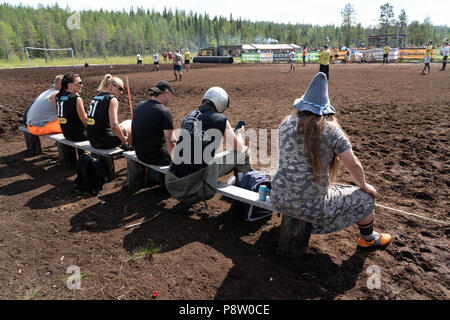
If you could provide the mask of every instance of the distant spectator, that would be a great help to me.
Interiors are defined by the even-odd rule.
[[[443,56],[443,65],[440,71],[445,71],[446,69],[447,62],[449,54],[449,43],[447,42],[445,42],[443,47],[441,51],[441,55]]]
[[[84,63],[84,67],[89,67],[89,63],[87,61]]]
[[[156,67],[157,72],[159,72],[159,56],[157,52],[155,51],[153,55],[153,61],[154,65],[153,66],[153,70],[151,71],[154,71]]]
[[[289,54],[290,65],[290,69],[289,72],[295,72],[295,52],[293,48]]]
[[[304,68],[306,65],[306,63],[307,49],[305,45],[303,48],[302,54],[303,66]]]
[[[329,69],[331,53],[327,45],[324,45],[323,49],[319,54],[319,59],[320,67],[319,72],[324,72],[327,77],[328,81],[329,79]]]
[[[383,58],[383,65],[388,62],[389,51],[392,49],[386,44],[383,50],[384,50],[383,53],[384,51]]]
[[[174,70],[175,80],[176,82],[178,80],[177,73],[178,71],[179,77],[179,81],[183,80],[182,79],[182,56],[179,52],[179,50],[176,50],[175,55],[173,61],[173,66]]]
[[[423,75],[427,74],[426,72],[425,74],[425,70],[428,69],[428,74],[431,72],[430,62],[431,62],[432,53],[433,49],[433,45],[432,41],[429,41],[426,47],[426,51],[424,61],[425,65],[423,71],[420,73]]]
[[[186,71],[189,71],[190,69],[190,62],[192,57],[190,52],[189,49],[186,49],[185,54],[185,61]]]
[[[140,54],[137,54],[137,65],[143,67],[143,65],[142,58]]]

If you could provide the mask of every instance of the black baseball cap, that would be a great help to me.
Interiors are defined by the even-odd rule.
[[[158,93],[162,93],[163,91],[167,90],[173,94],[175,94],[175,93],[171,85],[166,81],[162,80],[163,81],[160,81],[153,87],[149,89],[152,92]]]

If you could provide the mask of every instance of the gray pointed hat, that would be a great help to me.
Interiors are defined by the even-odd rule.
[[[293,106],[299,111],[309,111],[317,115],[321,115],[336,114],[334,107],[330,103],[328,92],[328,82],[325,73],[319,72],[313,79],[310,84],[308,89],[304,95],[300,98],[295,100]]]

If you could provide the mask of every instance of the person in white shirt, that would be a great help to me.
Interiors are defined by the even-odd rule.
[[[153,55],[153,59],[154,63],[153,70],[154,71],[156,67],[157,72],[159,72],[159,54],[155,51]]]
[[[442,51],[441,49],[441,54],[443,57],[443,65],[440,71],[445,71],[447,63],[449,52],[449,43],[447,42],[445,42]]]
[[[176,50],[173,60],[174,72],[175,77],[175,81],[177,81],[178,79],[176,72],[180,73],[179,74],[179,80],[180,82],[182,79],[182,56],[179,52],[179,50]]]
[[[140,54],[138,54],[136,55],[137,59],[137,65],[143,67],[142,59]]]
[[[289,72],[295,72],[295,53],[293,49],[292,50],[289,54],[290,66],[290,68]]]

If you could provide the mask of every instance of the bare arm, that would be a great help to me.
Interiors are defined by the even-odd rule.
[[[109,115],[109,119],[111,128],[116,137],[118,137],[121,141],[123,145],[126,144],[127,140],[128,137],[124,135],[119,125],[118,118],[117,113],[118,115],[118,101],[115,97],[110,100]]]
[[[374,187],[366,182],[363,168],[358,158],[354,154],[351,148],[350,149],[338,155],[340,159],[344,162],[345,167],[354,180],[363,191],[369,193],[375,199],[378,194]]]
[[[76,107],[78,115],[81,121],[86,128],[87,124],[87,120],[88,120],[87,114],[84,108],[83,99],[82,101],[81,97],[78,97],[76,103]]]
[[[231,126],[230,122],[227,119],[225,131],[225,136],[227,149],[231,148],[236,151],[241,152],[243,151],[244,143],[243,135],[244,129],[244,127],[238,130],[238,131],[235,135],[234,130]]]
[[[164,134],[167,147],[169,155],[173,158],[172,152],[175,147],[176,143],[175,137],[173,135],[173,130],[164,130]]]

